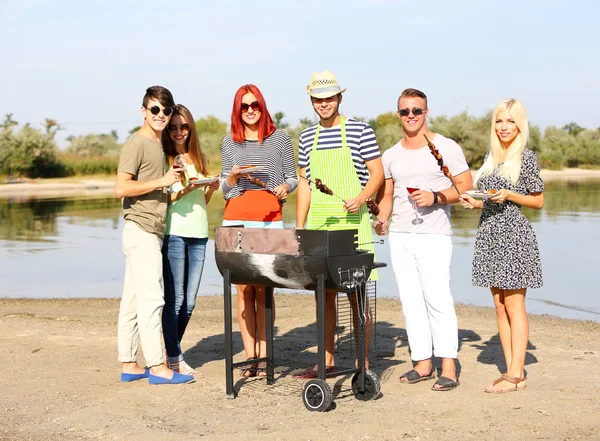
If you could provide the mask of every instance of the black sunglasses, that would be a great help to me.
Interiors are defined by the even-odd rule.
[[[251,107],[252,109],[252,111],[255,112],[260,111],[260,106],[258,101],[255,101],[251,103],[250,104],[241,102],[241,112],[243,113],[247,112]]]
[[[179,125],[174,124],[170,124],[166,127],[169,131],[170,132],[176,132],[178,129],[182,131],[183,132],[189,132],[190,128],[190,125],[186,123]]]
[[[414,116],[419,116],[423,114],[423,112],[428,109],[425,109],[417,107],[412,107],[412,112]],[[410,115],[411,109],[407,108],[403,108],[405,109],[399,109],[398,112],[400,115],[405,117]]]
[[[158,115],[161,111],[160,107],[156,105],[155,105],[150,108],[145,108],[148,110],[154,115]],[[171,107],[164,107],[166,108],[162,109],[163,113],[165,116],[169,116],[173,112],[173,108]]]

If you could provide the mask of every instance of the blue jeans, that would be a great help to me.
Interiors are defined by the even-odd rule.
[[[206,246],[208,238],[186,238],[173,235],[165,236],[162,250],[163,256],[164,302],[162,321],[165,345],[169,361],[174,362],[183,360],[180,344],[196,303],[196,298],[198,294],[204,265]]]

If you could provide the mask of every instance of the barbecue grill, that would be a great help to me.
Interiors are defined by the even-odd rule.
[[[231,283],[261,285],[266,286],[266,327],[267,353],[265,358],[253,359],[251,363],[266,362],[267,384],[274,384],[272,305],[273,287],[309,290],[315,290],[317,294],[317,335],[318,349],[317,378],[305,383],[302,396],[306,408],[312,411],[326,411],[333,401],[331,389],[325,378],[353,374],[352,387],[355,396],[361,400],[369,400],[379,396],[380,384],[377,374],[365,368],[366,285],[372,270],[387,264],[374,262],[374,255],[357,247],[358,230],[327,231],[296,229],[256,229],[235,227],[215,227],[215,256],[217,266],[223,277],[224,291],[226,388],[227,398],[235,398],[233,383],[233,369],[249,365],[247,361],[233,363],[232,340],[232,302]],[[325,294],[327,289],[355,294],[358,307],[358,339],[357,348],[358,368],[342,370],[326,374],[325,369]]]

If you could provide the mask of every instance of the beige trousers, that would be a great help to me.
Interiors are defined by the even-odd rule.
[[[162,237],[143,231],[135,222],[126,221],[122,236],[123,250],[126,256],[126,267],[123,291],[118,320],[118,358],[120,362],[136,362],[140,340],[147,367],[159,365],[163,362],[161,314],[164,303],[162,271]]]

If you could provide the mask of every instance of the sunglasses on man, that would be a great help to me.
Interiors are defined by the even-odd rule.
[[[406,108],[402,109],[398,109],[398,113],[402,116],[404,117],[409,116],[412,110],[412,112],[413,116],[419,116],[423,114],[426,109],[421,108],[417,107],[413,107],[412,109]]]
[[[249,109],[252,108],[252,111],[255,112],[260,111],[260,106],[258,101],[255,101],[251,103],[250,104],[241,102],[241,112],[244,113],[248,112]]]
[[[161,111],[162,110],[164,115],[167,116],[171,115],[172,111],[173,113],[173,108],[171,107],[166,107],[163,109],[156,105],[155,105],[150,108],[145,108],[148,110],[154,115],[158,115]]]

